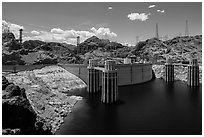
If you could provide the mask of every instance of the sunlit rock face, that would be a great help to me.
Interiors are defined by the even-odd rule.
[[[41,118],[37,116],[37,115],[33,109],[26,95],[25,90],[24,88],[21,88],[13,83],[10,83],[3,75],[2,80],[2,128],[2,134],[4,135],[11,134],[9,135],[24,134],[28,135],[31,134],[51,134],[49,127],[47,126],[45,122],[43,122]],[[40,125],[36,123],[41,123],[41,127]]]
[[[75,89],[81,88],[85,88],[86,84],[79,78],[62,68],[58,66],[50,66],[40,69],[36,69],[32,71],[25,71],[19,72],[15,74],[3,74],[7,77],[2,80],[5,86],[7,81],[16,85],[19,85],[19,88],[25,88],[25,95],[33,111],[38,118],[39,116],[41,122],[33,123],[39,127],[45,128],[44,124],[50,129],[50,133],[54,134],[58,130],[60,126],[64,121],[64,117],[66,117],[71,111],[71,109],[77,102],[83,98],[74,95],[74,92],[72,92],[73,96],[67,94]],[[5,113],[9,112],[5,108]],[[30,131],[29,134],[33,134]],[[28,118],[27,116],[24,118]],[[24,113],[27,114],[27,112]],[[31,117],[32,120],[32,116]]]
[[[198,59],[198,63],[201,64],[202,62],[202,35],[198,35],[194,36],[190,36],[176,37],[172,39],[170,39],[166,41],[162,41],[155,38],[145,40],[147,41],[142,41],[137,44],[131,52],[136,55],[136,56],[141,58],[145,58],[149,60],[156,60],[159,62],[165,62],[166,58],[172,58],[173,62],[178,63],[188,61],[193,57]]]
[[[175,80],[179,80],[185,82],[187,82],[187,78],[188,68],[183,66],[175,66],[174,68],[174,72]],[[156,78],[162,78],[164,77],[165,65],[153,65],[152,68],[155,74]],[[202,83],[202,66],[199,66],[199,82]]]

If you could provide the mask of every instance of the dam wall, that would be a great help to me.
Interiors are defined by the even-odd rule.
[[[146,82],[151,80],[152,78],[152,64],[118,64],[116,67],[117,71],[118,83],[119,86],[126,85],[137,84]],[[79,64],[60,64],[59,66],[63,67],[65,69],[71,73],[82,79],[83,81],[87,83],[88,76],[88,72],[87,65]],[[99,71],[99,81],[101,87],[102,74],[102,71]]]
[[[152,64],[117,64],[116,67],[117,71],[118,83],[119,86],[124,85],[138,84],[141,83],[151,80],[152,76]],[[80,78],[86,83],[87,83],[88,77],[88,72],[87,65],[81,64],[58,64],[56,65],[60,66],[76,76]],[[16,68],[17,72],[20,71],[29,71],[35,69],[39,69],[46,66],[51,66],[49,65],[17,65]],[[3,65],[1,70],[7,72],[5,71],[12,72],[13,70],[13,65]],[[99,81],[100,87],[102,84],[102,71],[99,71]]]
[[[88,76],[88,72],[87,65],[81,64],[58,64],[58,66],[60,66],[76,76],[80,78],[86,83],[87,83]]]
[[[143,83],[148,81],[152,79],[152,64],[121,64],[116,66],[117,70],[118,80],[118,85],[127,85]]]

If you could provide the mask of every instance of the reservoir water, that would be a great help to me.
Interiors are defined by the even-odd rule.
[[[138,85],[124,86],[119,87],[119,100],[117,104],[108,105],[101,103],[100,97],[100,93],[91,95],[84,90],[78,91],[76,94],[83,96],[83,100],[78,102],[74,107],[72,112],[65,118],[65,122],[56,134],[87,135],[91,134],[98,135],[140,135],[159,134],[168,135],[181,134],[185,135],[198,134],[202,134],[202,91],[201,84],[199,88],[189,88],[185,83],[178,81],[171,85],[167,85],[164,80],[160,79],[156,79],[152,81]]]

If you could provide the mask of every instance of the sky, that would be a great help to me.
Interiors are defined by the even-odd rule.
[[[40,2],[36,3],[30,2],[26,3],[18,2],[2,2],[2,25],[9,26],[10,30],[14,33],[17,38],[19,37],[18,29],[23,27],[23,40],[37,39],[45,41],[64,42],[74,44],[76,44],[76,38],[79,34],[81,42],[94,35],[100,38],[106,38],[112,41],[116,41],[125,44],[134,45],[139,40],[144,40],[155,37],[156,29],[156,23],[158,23],[158,31],[160,37],[168,36],[169,39],[179,35],[184,35],[185,33],[186,20],[188,20],[188,25],[189,35],[202,35],[202,3],[200,2],[158,2],[78,2],[74,3],[68,2],[60,2],[56,3]]]

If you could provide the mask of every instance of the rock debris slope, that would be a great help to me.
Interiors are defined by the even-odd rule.
[[[20,86],[18,87],[20,87],[25,89],[25,93],[30,105],[32,106],[32,108],[38,117],[40,117],[49,128],[53,135],[64,121],[63,118],[67,116],[71,111],[71,109],[75,104],[78,100],[81,100],[81,97],[75,96],[73,92],[73,96],[67,95],[71,90],[79,88],[83,88],[87,85],[80,79],[74,75],[70,73],[64,69],[58,66],[48,66],[41,69],[37,69],[32,71],[25,71],[19,72],[15,74],[4,74],[8,80],[8,81]]]

